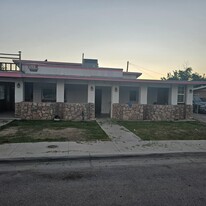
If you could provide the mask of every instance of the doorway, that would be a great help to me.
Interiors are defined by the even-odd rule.
[[[95,89],[95,117],[99,117],[101,114],[102,99],[102,89]]]
[[[10,112],[14,112],[15,108],[14,97],[14,90],[15,84],[11,82],[1,82],[0,85],[0,111],[1,113]]]

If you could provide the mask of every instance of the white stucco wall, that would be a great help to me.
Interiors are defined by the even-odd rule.
[[[147,85],[141,85],[140,88],[140,104],[147,104]]]
[[[15,82],[15,103],[21,102],[24,101],[24,85],[23,80],[18,80],[16,81]]]
[[[95,103],[95,85],[93,83],[89,83],[88,86],[88,93],[87,91],[88,97],[88,103]]]
[[[120,89],[119,98],[119,102],[122,104],[127,104],[129,101],[130,91],[136,91],[137,95],[137,101],[135,102],[132,103],[139,103],[139,98],[140,100],[139,93],[139,88],[137,87],[132,87],[134,86],[128,87],[129,86],[125,87],[121,86]]]
[[[178,85],[172,85],[171,90],[171,105],[177,105],[177,101],[178,91]]]
[[[193,86],[192,85],[188,85],[186,88],[186,104],[188,105],[192,105],[193,103]]]
[[[111,88],[111,102],[114,103],[119,103],[119,86],[117,85],[113,85]]]
[[[123,77],[123,73],[121,69],[113,69],[101,68],[93,69],[87,68],[89,69],[79,68],[64,68],[56,66],[48,67],[42,66],[38,66],[38,72],[30,71],[29,66],[25,65],[24,64],[22,69],[25,73],[29,74],[33,74],[50,75],[64,75],[75,76],[94,77]]]
[[[72,84],[68,84],[65,86],[66,92],[66,102],[71,103],[87,103],[88,87],[87,85],[78,85]]]
[[[64,80],[57,80],[56,87],[56,102],[64,102]]]

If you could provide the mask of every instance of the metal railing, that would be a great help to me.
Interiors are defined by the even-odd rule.
[[[0,71],[20,71],[20,68],[15,64],[14,63],[0,62]]]
[[[21,63],[20,61],[18,65],[17,65],[11,61],[13,60],[21,60],[21,51],[20,51],[16,54],[0,53],[0,59],[4,59],[4,61],[1,62],[0,60],[0,71],[20,71],[21,69]],[[10,62],[5,61],[5,58],[6,59],[10,60]]]

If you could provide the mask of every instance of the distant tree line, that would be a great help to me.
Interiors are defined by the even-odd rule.
[[[206,81],[206,77],[205,74],[201,75],[196,72],[194,73],[191,67],[190,67],[183,70],[175,70],[171,73],[167,73],[167,77],[161,77],[161,80],[176,80],[193,81]]]

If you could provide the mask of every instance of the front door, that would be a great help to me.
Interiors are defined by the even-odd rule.
[[[0,83],[0,112],[7,112],[14,111],[15,104],[14,103],[14,85],[15,87],[14,83],[7,82],[9,83]]]
[[[100,89],[95,89],[95,116],[97,117],[101,115],[101,110],[102,96],[102,90]]]

